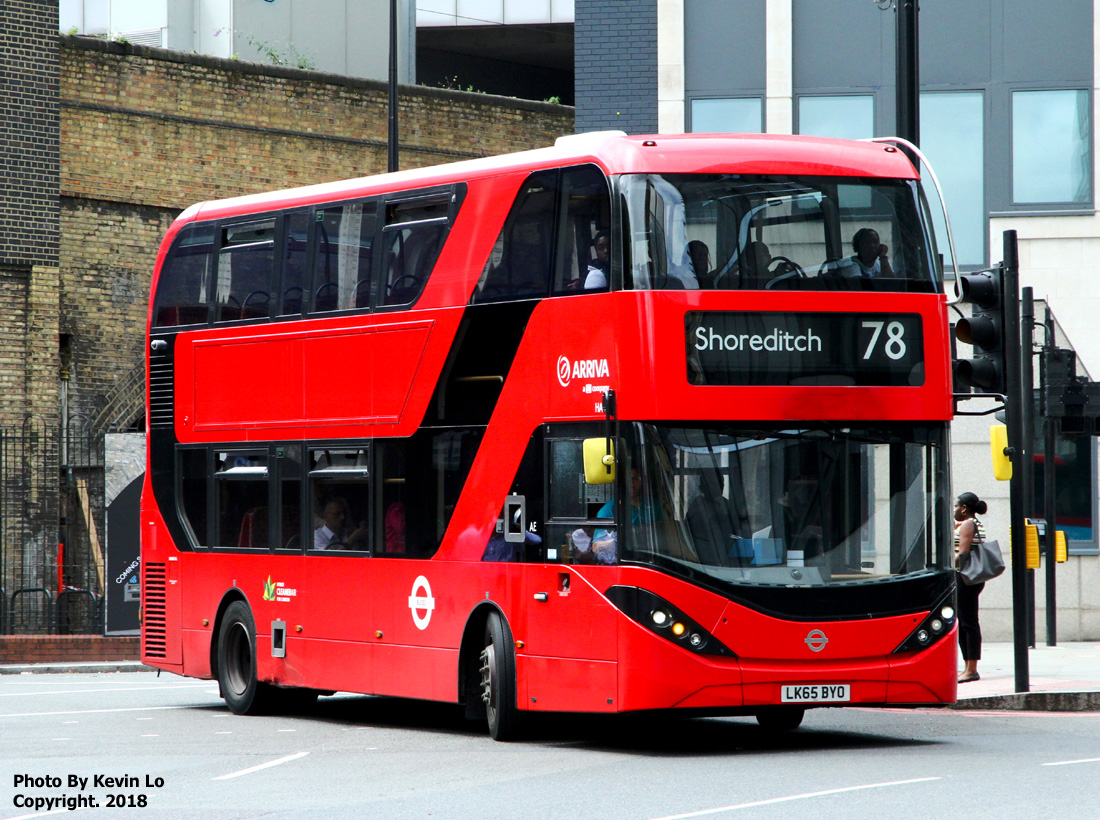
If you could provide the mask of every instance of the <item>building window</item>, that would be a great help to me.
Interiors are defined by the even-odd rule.
[[[1017,91],[1012,94],[1013,153],[1013,203],[1018,204],[1043,203],[1088,203],[1091,199],[1091,190],[1089,130],[1089,92],[1082,90],[1046,90],[1042,91]]]
[[[874,136],[874,98],[870,95],[837,95],[833,96],[803,96],[798,99],[798,134],[849,139],[866,139]]]
[[[953,232],[958,265],[980,267],[985,264],[986,225],[984,192],[984,99],[982,91],[924,93],[920,94],[921,149],[931,164],[942,187]],[[926,185],[940,251],[944,253],[946,262],[949,254],[944,217],[930,185]]]
[[[760,97],[749,98],[697,99],[691,100],[691,131],[697,133],[763,133],[762,103]]]

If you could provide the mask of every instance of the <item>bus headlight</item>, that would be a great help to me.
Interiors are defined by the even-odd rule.
[[[665,599],[647,590],[635,586],[615,585],[604,592],[609,601],[631,619],[653,633],[696,654],[736,657],[733,652],[710,634],[707,630]]]
[[[898,653],[919,651],[928,648],[950,632],[955,623],[955,609],[949,602],[951,593],[950,592],[935,605],[924,619],[893,652]]]

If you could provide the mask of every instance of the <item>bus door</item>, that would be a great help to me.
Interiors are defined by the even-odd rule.
[[[503,519],[505,533],[524,533],[528,564],[525,568],[523,606],[525,617],[516,637],[524,642],[521,654],[520,693],[530,708],[542,710],[615,711],[617,695],[617,612],[607,601],[602,592],[615,583],[617,556],[617,535],[613,517],[612,485],[587,485],[582,462],[582,436],[556,437],[552,429],[545,441],[547,487],[545,524],[537,513],[529,517],[526,498],[515,494],[506,501]]]
[[[318,688],[373,693],[373,582],[371,561],[372,531],[370,445],[354,446],[312,446],[308,448],[308,479],[305,487],[307,519],[303,582],[303,633],[310,668],[317,671]]]

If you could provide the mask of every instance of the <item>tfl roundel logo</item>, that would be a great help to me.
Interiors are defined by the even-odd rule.
[[[812,652],[819,652],[823,650],[828,642],[826,635],[820,629],[815,629],[810,631],[804,641]]]
[[[564,387],[568,386],[571,380],[571,367],[569,359],[563,355],[557,360],[557,377],[560,384]]]

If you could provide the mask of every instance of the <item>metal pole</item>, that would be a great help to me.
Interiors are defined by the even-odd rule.
[[[1056,578],[1054,554],[1055,550],[1056,512],[1056,459],[1058,423],[1051,415],[1048,407],[1048,413],[1044,420],[1044,504],[1046,523],[1045,551],[1046,555],[1046,640],[1048,646],[1057,646]],[[1045,312],[1046,338],[1044,347],[1048,350],[1053,350],[1055,346],[1054,331],[1053,313],[1048,306]],[[1048,370],[1044,367],[1043,377],[1044,389],[1050,376]]]
[[[398,125],[398,81],[397,38],[398,23],[397,18],[397,0],[390,0],[389,59],[388,90],[388,172],[396,172],[399,166]]]
[[[1016,231],[1010,230],[1003,233],[1004,258],[1003,265],[1003,296],[1007,433],[1014,468],[1010,486],[1010,512],[1015,670],[1015,692],[1029,692],[1026,545],[1024,501],[1022,489],[1023,470],[1019,467],[1029,459],[1030,447],[1024,435],[1022,412],[1022,379],[1018,252]]]
[[[896,134],[919,147],[919,58],[918,5],[917,0],[898,0],[896,11]],[[917,158],[911,157],[915,164]]]
[[[1035,444],[1034,425],[1034,370],[1032,353],[1034,320],[1033,288],[1025,287],[1021,289],[1021,395],[1022,399],[1021,412],[1023,431],[1030,455]],[[1034,481],[1034,458],[1030,456],[1016,465],[1023,474],[1021,483],[1025,517],[1032,515],[1035,508]],[[1028,570],[1028,625],[1029,647],[1034,648],[1036,644],[1035,599],[1035,570]]]

